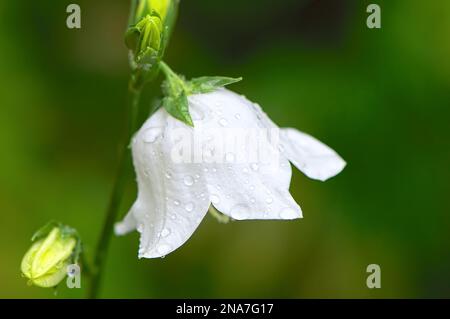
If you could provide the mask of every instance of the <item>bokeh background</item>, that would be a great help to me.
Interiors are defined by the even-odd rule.
[[[250,221],[223,225],[208,217],[185,246],[163,259],[137,260],[138,237],[136,233],[112,240],[101,296],[115,298],[201,297],[369,298],[450,297],[450,234],[449,175],[450,41],[450,1],[441,1],[247,0],[182,0],[180,15],[166,58],[173,68],[189,77],[207,75],[243,76],[245,80],[232,88],[259,103],[280,126],[292,126],[312,134],[333,147],[347,160],[348,166],[342,174],[325,183],[310,180],[295,170],[290,190],[303,208],[304,219],[292,222]],[[51,219],[56,219],[77,228],[85,241],[87,255],[91,256],[100,230],[117,162],[118,142],[123,131],[128,79],[127,53],[123,43],[129,2],[116,0],[0,1],[0,298],[61,298],[84,297],[85,289],[58,288],[56,296],[53,290],[29,287],[20,273],[21,258],[30,245],[30,234]],[[82,30],[68,30],[65,25],[67,4],[76,2],[82,7]],[[366,6],[372,2],[380,4],[382,11],[382,29],[372,31],[366,27]],[[373,263],[380,264],[382,272],[382,289],[369,290],[366,286],[366,266]],[[158,85],[148,87],[143,104],[143,118],[148,113],[153,98],[159,94]],[[131,173],[121,213],[122,217],[134,199],[135,187]]]

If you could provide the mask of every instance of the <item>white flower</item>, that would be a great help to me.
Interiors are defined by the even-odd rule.
[[[149,118],[133,139],[132,152],[138,185],[138,197],[125,219],[116,225],[116,234],[122,235],[136,229],[141,233],[140,241],[139,258],[155,258],[164,256],[178,248],[188,240],[207,213],[211,204],[222,213],[236,220],[255,219],[278,219],[289,220],[303,217],[301,209],[289,193],[291,174],[290,161],[310,178],[323,181],[339,173],[346,164],[334,151],[309,135],[290,128],[280,130],[278,147],[269,146],[266,161],[234,163],[235,154],[224,153],[225,162],[210,162],[195,160],[182,162],[174,160],[174,150],[179,142],[172,132],[182,130],[195,141],[199,135],[203,135],[202,144],[192,148],[213,150],[218,143],[203,133],[216,129],[274,130],[278,128],[257,105],[226,89],[220,89],[212,93],[193,95],[189,96],[189,107],[195,126],[189,127],[171,116],[162,108]]]

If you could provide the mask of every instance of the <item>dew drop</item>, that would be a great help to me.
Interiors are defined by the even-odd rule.
[[[166,172],[165,176],[167,179],[171,179],[172,177],[171,173],[167,172]]]
[[[157,139],[162,133],[162,129],[160,128],[149,128],[144,132],[143,139],[145,143],[154,143]]]
[[[270,197],[269,196],[266,200],[267,205],[268,204],[271,204],[273,201],[274,200]]]
[[[191,203],[187,203],[185,206],[185,210],[188,212],[192,212],[194,208],[194,204],[190,202]]]
[[[239,120],[241,119],[241,115],[238,113],[236,113],[235,116],[236,119]]]
[[[220,201],[220,197],[218,195],[212,194],[210,197],[211,202],[214,204],[218,204]]]
[[[228,125],[228,121],[224,118],[223,118],[219,120],[219,124],[224,127]]]
[[[238,205],[234,207],[233,207],[231,211],[231,215],[233,219],[240,220],[245,219],[248,217],[250,209],[249,208],[247,205]]]
[[[253,205],[256,201],[255,198],[250,198],[250,201]]]
[[[188,175],[184,177],[184,184],[188,186],[192,186],[194,184],[194,180],[192,176]]]
[[[173,202],[175,206],[179,206],[180,204],[181,203],[177,200],[176,200]]]
[[[259,168],[258,164],[254,163],[253,163],[250,165],[252,170],[254,171],[258,171],[259,169]]]
[[[244,168],[243,171],[243,173],[247,174],[249,172],[248,168]]]
[[[281,211],[280,216],[283,219],[294,219],[298,217],[298,213],[293,209],[291,208],[286,208]]]
[[[249,188],[252,192],[255,188],[252,184]]]
[[[161,231],[160,235],[163,237],[166,237],[170,235],[171,231],[170,233],[170,229],[166,228],[165,228]]]

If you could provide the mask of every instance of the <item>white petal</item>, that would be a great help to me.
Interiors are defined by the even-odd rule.
[[[221,149],[224,156],[223,162],[204,164],[205,174],[212,204],[220,211],[236,220],[255,219],[293,219],[302,217],[300,208],[288,191],[291,175],[291,168],[287,159],[281,156],[277,160],[278,151],[277,147],[267,148],[269,153],[265,161],[250,162],[246,161],[238,161],[241,155],[245,158],[246,148],[235,149],[231,152]],[[230,91],[222,89],[212,93],[193,96],[189,97],[190,109],[195,113],[201,115],[195,124],[197,128],[206,132],[210,129],[221,128],[224,136],[236,131],[241,134],[245,134],[249,130],[278,128],[274,125],[270,125],[261,118],[254,109],[259,108],[246,99]],[[215,141],[202,145],[217,152],[218,143]],[[268,139],[268,137],[260,136],[259,139]]]
[[[137,134],[132,145],[133,159],[137,177],[138,187],[138,198],[124,221],[116,226],[116,232],[120,234],[131,229],[133,220],[137,223],[137,229],[141,234],[139,254],[139,258],[155,258],[164,256],[183,245],[191,236],[207,212],[210,204],[203,171],[200,164],[174,162],[171,155],[173,148],[172,132],[178,128],[188,129],[192,134],[192,129],[168,115],[166,111],[161,108],[144,125]]]
[[[282,129],[281,139],[282,145],[284,149],[284,153],[293,164],[306,175],[310,178],[324,181],[340,173],[346,165],[345,161],[333,150],[331,148],[309,135],[292,128]]]

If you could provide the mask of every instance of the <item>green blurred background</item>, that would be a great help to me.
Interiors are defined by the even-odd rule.
[[[232,88],[259,103],[280,126],[292,126],[312,134],[337,150],[349,163],[341,175],[325,183],[310,180],[294,169],[291,191],[304,210],[304,219],[292,222],[254,221],[220,224],[209,216],[186,245],[164,259],[137,260],[138,233],[112,240],[101,296],[116,298],[199,297],[373,298],[386,297],[450,297],[449,115],[450,97],[450,1],[440,1],[248,0],[183,0],[179,19],[166,59],[177,71],[189,77],[207,75],[243,76],[245,80]],[[0,298],[45,298],[84,297],[85,289],[60,288],[55,296],[53,290],[30,287],[20,273],[21,258],[30,245],[31,233],[51,219],[56,219],[77,228],[83,237],[88,255],[92,254],[102,222],[117,162],[118,142],[124,127],[128,75],[127,54],[123,41],[129,2],[116,0],[0,1]],[[77,2],[82,8],[82,30],[68,30],[65,25],[67,4]],[[372,31],[366,27],[366,6],[374,1],[382,7],[382,29]],[[369,290],[366,286],[366,266],[373,263],[380,264],[382,272],[382,289]],[[121,212],[122,217],[136,195],[131,171],[129,184]],[[158,94],[158,85],[148,88],[143,107],[148,114],[152,98]]]

